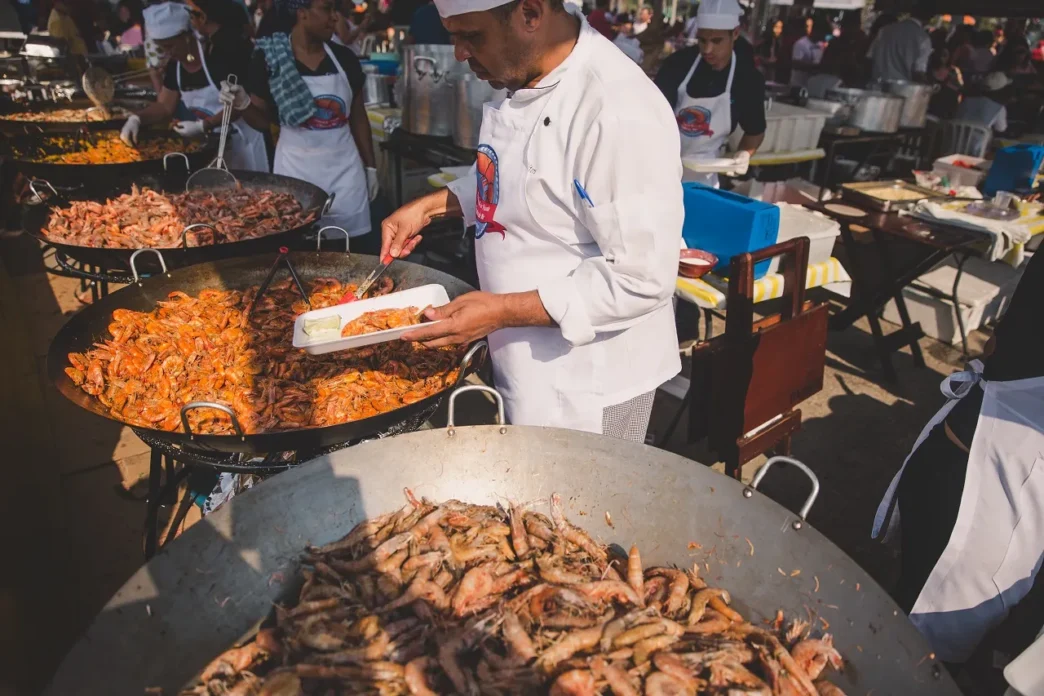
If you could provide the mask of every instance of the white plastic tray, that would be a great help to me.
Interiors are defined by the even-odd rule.
[[[339,329],[311,337],[304,332],[304,320],[319,319],[333,315],[339,315],[341,327],[365,313],[378,310],[414,307],[420,310],[428,306],[438,307],[449,303],[449,297],[445,288],[436,284],[430,284],[370,299],[362,300],[306,312],[296,318],[294,327],[293,346],[314,355],[318,355],[380,343],[398,339],[405,333],[415,328],[415,325],[402,327],[342,338]]]

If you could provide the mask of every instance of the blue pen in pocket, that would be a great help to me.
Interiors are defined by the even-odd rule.
[[[576,190],[581,199],[587,203],[589,207],[594,208],[595,206],[592,200],[584,188],[577,179],[573,179],[573,183]]]

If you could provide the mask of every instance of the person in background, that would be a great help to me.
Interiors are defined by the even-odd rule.
[[[67,43],[69,55],[79,57],[85,57],[88,52],[87,45],[70,13],[70,9],[67,0],[55,0],[47,24],[48,33],[53,37],[65,40]]]
[[[734,173],[746,173],[750,157],[762,142],[766,128],[764,79],[751,60],[741,60],[733,48],[739,29],[740,9],[737,0],[703,0],[699,9],[698,46],[682,49],[667,58],[654,81],[673,108],[681,135],[683,161],[694,165],[718,158],[736,124],[742,126],[744,133],[738,144],[737,151],[729,156],[734,162]],[[717,174],[693,171],[687,167],[683,180],[700,182],[713,186],[717,185]]]
[[[450,36],[443,25],[437,7],[433,1],[429,1],[415,10],[411,19],[409,27],[409,39],[412,43],[421,44],[451,44]]]
[[[802,87],[807,86],[809,78],[817,70],[822,57],[822,50],[818,41],[813,38],[814,20],[810,17],[805,20],[805,34],[798,39],[794,44],[791,51],[791,66],[790,85]]]
[[[776,68],[781,52],[784,23],[782,19],[776,19],[765,32],[756,49],[759,60],[759,66],[767,80],[774,80],[776,75]]]
[[[644,6],[639,12],[639,20],[645,17],[645,27],[640,31],[636,28],[640,22],[636,22],[634,31],[639,47],[642,52],[641,66],[644,72],[651,77],[659,67],[663,56],[668,27],[664,20],[662,3],[657,2],[654,10]]]
[[[992,71],[992,67],[996,57],[993,52],[993,33],[986,28],[973,34],[971,40],[971,49],[962,61],[957,63],[963,74],[971,83],[983,78]]]
[[[257,41],[258,48],[253,54],[246,89],[250,103],[243,116],[258,129],[266,128],[273,122],[280,123],[280,135],[276,148],[273,172],[313,183],[334,196],[333,205],[321,223],[340,226],[352,239],[352,249],[366,253],[379,251],[380,235],[371,233],[370,204],[379,190],[371,130],[364,104],[364,74],[358,58],[347,48],[331,42],[336,20],[333,0],[277,0],[277,9],[288,19],[289,34],[281,32]]]
[[[934,0],[917,0],[910,16],[899,22],[882,28],[867,53],[871,59],[871,80],[899,80],[924,82],[926,79],[927,63],[932,51],[930,38],[924,26],[934,15]]]
[[[792,54],[795,43],[806,35],[806,24],[804,18],[798,17],[791,17],[787,22],[780,42],[780,51],[777,57],[776,77],[775,82],[782,84],[789,84],[792,71]]]
[[[947,42],[947,47],[950,57],[951,64],[959,67],[967,61],[973,49],[972,42],[975,32],[974,27],[964,24],[960,24],[955,27]]]
[[[964,82],[960,69],[950,63],[950,56],[948,50],[944,48],[934,51],[928,63],[928,78],[929,84],[938,85],[937,91],[931,95],[928,110],[929,114],[943,120],[953,119],[961,100]]]
[[[369,58],[363,55],[363,40],[367,34],[371,19],[371,15],[356,10],[356,5],[349,0],[341,0],[340,7],[337,13],[335,31],[331,41],[347,47],[357,56],[361,58]]]
[[[165,124],[174,118],[180,104],[184,106],[185,117],[174,125],[174,130],[185,138],[200,138],[221,125],[223,105],[219,84],[224,84],[231,73],[242,79],[247,75],[250,58],[250,46],[246,41],[229,42],[206,54],[203,42],[192,32],[188,6],[179,3],[165,2],[145,8],[144,15],[146,32],[170,58],[165,69],[163,84],[155,102],[128,118],[121,132],[121,139],[130,146],[137,143],[141,125]],[[263,134],[240,121],[230,124],[234,137],[229,138],[225,155],[229,168],[251,171],[269,171],[268,160]]]
[[[865,56],[869,46],[869,36],[862,30],[860,13],[855,11],[846,11],[841,21],[839,35],[828,43],[824,51],[822,63],[837,66],[836,73],[844,85],[850,87],[862,87],[869,80],[869,72],[866,68]]]
[[[992,72],[981,81],[981,90],[976,88],[979,93],[973,93],[965,97],[957,109],[955,119],[974,123],[987,127],[995,133],[1004,133],[1008,126],[1006,105],[1010,102],[1014,92],[1011,79],[1002,72]]]
[[[199,36],[208,39],[206,47],[208,59],[213,51],[233,51],[238,53],[244,50],[253,34],[253,27],[248,14],[244,7],[233,0],[187,0],[193,28]]]
[[[697,41],[698,22],[697,17],[698,9],[696,5],[690,5],[688,10],[687,17],[682,28],[681,35],[685,41],[685,45],[695,45]]]
[[[614,19],[610,11],[610,0],[595,0],[595,6],[593,10],[587,17],[588,23],[597,31],[611,41],[615,39],[617,33],[613,27]]]
[[[649,26],[654,14],[652,8],[643,5],[638,11],[636,19],[632,24],[632,31],[633,35],[637,36],[643,33]]]
[[[118,43],[121,49],[128,50],[142,45],[144,39],[142,27],[144,23],[142,6],[140,0],[120,0],[117,9],[117,17],[120,23],[119,39]]]

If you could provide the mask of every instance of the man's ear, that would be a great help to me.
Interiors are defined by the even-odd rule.
[[[549,8],[547,4],[549,0],[522,0],[521,5],[522,16],[525,28],[528,30],[533,30],[540,26],[544,16],[548,12]]]

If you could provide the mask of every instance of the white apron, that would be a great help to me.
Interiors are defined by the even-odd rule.
[[[349,125],[349,116],[353,94],[346,75],[328,45],[324,45],[325,50],[337,70],[336,74],[317,76],[302,76],[313,96],[318,112],[302,126],[282,126],[276,149],[274,173],[294,177],[317,185],[335,197],[331,210],[321,221],[321,225],[336,225],[345,229],[351,237],[368,233],[371,228],[368,190],[364,167]]]
[[[683,159],[697,159],[710,160],[718,157],[732,130],[731,113],[731,91],[737,58],[733,52],[726,85],[723,93],[715,97],[693,98],[688,95],[687,86],[701,60],[701,55],[697,57],[678,89],[675,113],[681,136],[681,155]],[[694,181],[717,187],[719,178],[716,173],[698,173],[685,168],[682,181]]]
[[[225,155],[225,161],[230,169],[269,172],[269,163],[263,134],[240,119],[230,125],[235,137],[228,139]],[[204,55],[202,43],[197,39],[202,70],[209,84],[205,87],[188,91],[182,90],[181,71],[181,63],[176,65],[176,77],[181,100],[198,121],[221,111],[220,90],[210,74]]]
[[[983,401],[969,455],[966,477],[957,520],[948,543],[911,610],[910,618],[928,640],[942,661],[964,662],[989,630],[998,625],[1029,590],[1044,558],[1044,377],[989,383],[981,378],[982,362],[972,361],[969,370],[951,375],[942,384],[942,392],[949,400],[923,430],[913,448],[920,446],[934,427],[943,421],[958,401],[974,388],[984,389]],[[899,524],[895,495],[906,461],[890,485],[876,513],[872,536],[876,539],[887,522],[889,535]]]

